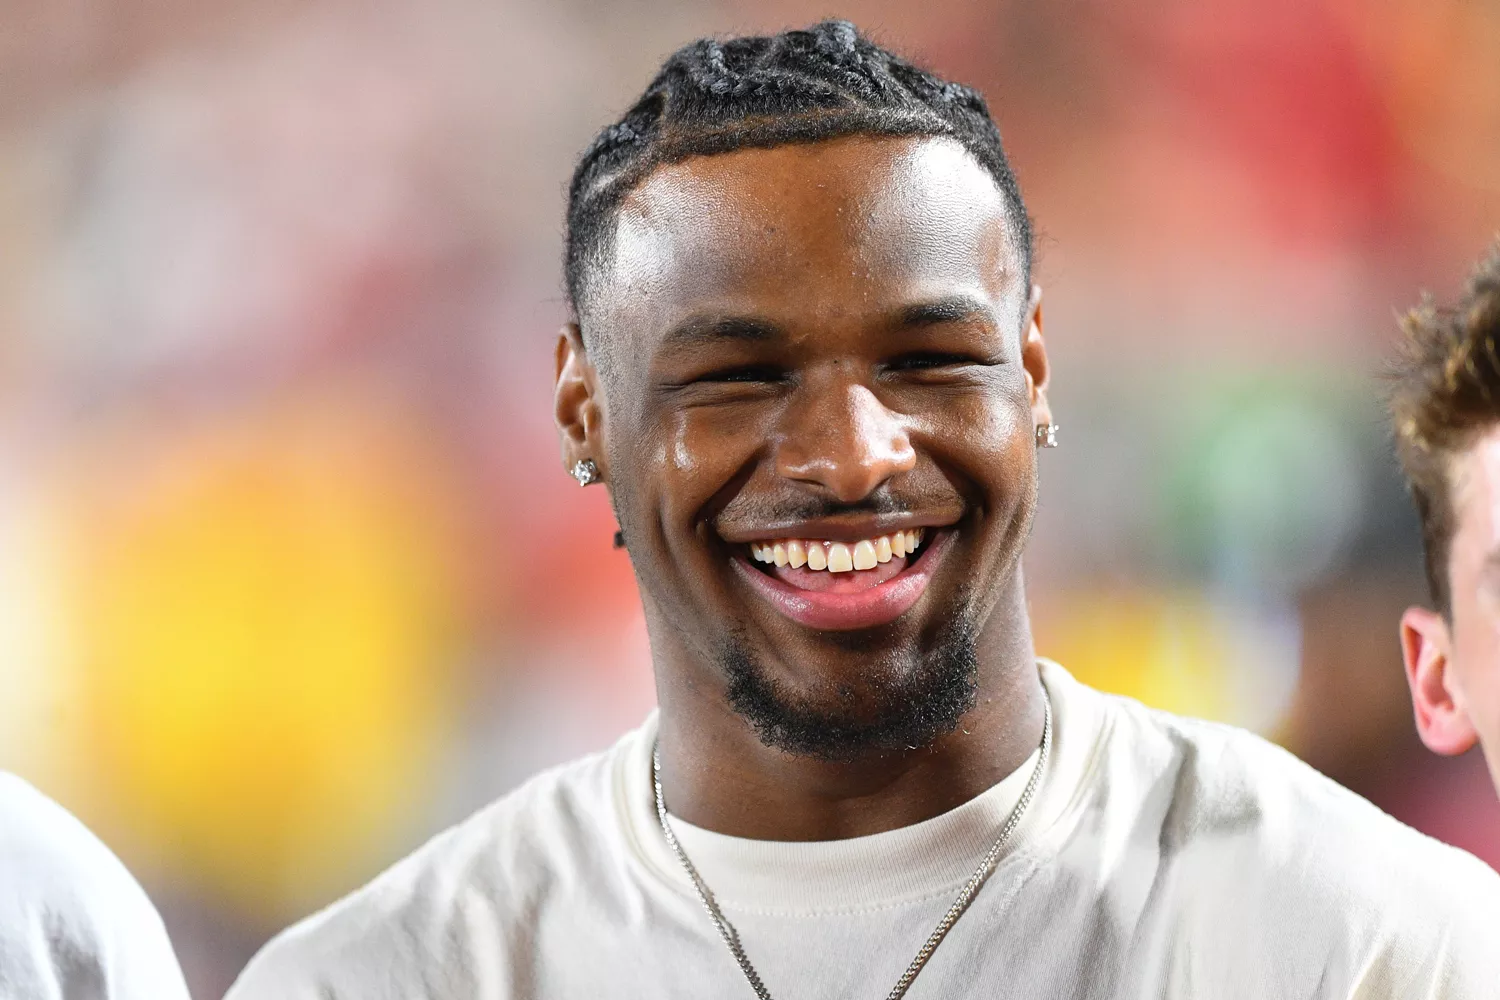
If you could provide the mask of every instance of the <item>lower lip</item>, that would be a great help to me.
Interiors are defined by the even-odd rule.
[[[750,586],[785,616],[809,628],[832,631],[849,631],[888,624],[910,609],[922,596],[930,582],[932,569],[945,550],[951,537],[951,532],[934,532],[934,536],[926,548],[913,563],[892,579],[866,590],[849,593],[810,591],[793,587],[755,568],[741,555],[732,560],[735,567]]]

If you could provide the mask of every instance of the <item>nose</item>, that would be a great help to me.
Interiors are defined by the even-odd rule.
[[[891,478],[914,468],[916,456],[902,418],[884,405],[870,388],[857,383],[808,385],[784,415],[775,454],[776,472],[784,478],[821,487],[840,502],[853,503],[866,497]]]

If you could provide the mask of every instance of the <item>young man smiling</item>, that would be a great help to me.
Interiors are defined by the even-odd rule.
[[[697,42],[671,57],[644,96],[585,152],[569,193],[567,283],[576,318],[557,342],[556,412],[566,465],[582,483],[607,485],[641,589],[658,684],[659,712],[609,751],[544,774],[428,845],[368,887],[275,940],[242,977],[232,998],[854,996],[1362,998],[1493,996],[1499,980],[1500,877],[1469,856],[1419,836],[1250,734],[1164,715],[1087,689],[1033,652],[1020,564],[1037,497],[1037,447],[1054,443],[1040,293],[1032,286],[1030,223],[981,97],[912,68],[837,21],[772,37]]]

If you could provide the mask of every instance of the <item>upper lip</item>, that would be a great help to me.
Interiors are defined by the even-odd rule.
[[[895,514],[891,515],[855,515],[775,523],[761,528],[738,530],[721,530],[720,535],[727,543],[736,544],[793,538],[846,542],[850,543],[874,538],[897,531],[921,528],[945,528],[957,523],[957,518],[937,515]]]

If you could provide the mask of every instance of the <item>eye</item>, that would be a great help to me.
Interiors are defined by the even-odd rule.
[[[914,352],[893,359],[888,366],[895,371],[919,371],[939,368],[991,363],[969,355],[940,352]]]
[[[784,380],[786,376],[785,371],[774,366],[758,365],[747,365],[709,371],[693,380],[700,383],[751,383],[778,382]]]

